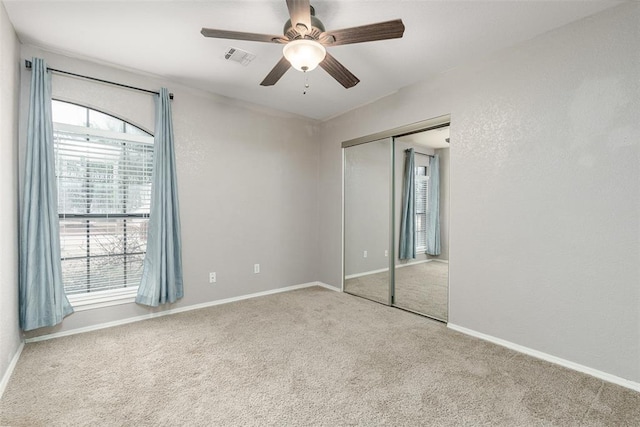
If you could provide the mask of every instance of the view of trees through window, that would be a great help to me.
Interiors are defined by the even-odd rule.
[[[53,100],[54,139],[63,279],[67,295],[139,286],[146,247],[146,237],[150,205],[153,152],[153,138],[149,133],[118,118],[85,107]]]

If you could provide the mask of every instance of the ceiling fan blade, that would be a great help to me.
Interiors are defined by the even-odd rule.
[[[311,23],[310,0],[288,0],[286,1],[291,20],[292,27],[303,36],[308,32],[311,31]],[[300,27],[301,25],[305,27]]]
[[[319,41],[323,44],[329,46],[333,46],[358,43],[372,41],[383,40],[397,38],[402,38],[405,28],[401,19],[395,20],[355,27],[332,31],[325,32],[320,36]]]
[[[266,86],[271,86],[275,84],[288,70],[291,66],[289,62],[286,58],[282,57],[280,60],[259,85]]]
[[[273,35],[252,33],[232,31],[214,29],[202,28],[201,34],[206,37],[228,39],[242,40],[263,42],[276,43],[285,43],[289,41],[281,35]]]
[[[352,87],[358,84],[361,81],[347,69],[331,55],[327,52],[324,60],[319,64],[322,68],[342,85],[347,89]]]

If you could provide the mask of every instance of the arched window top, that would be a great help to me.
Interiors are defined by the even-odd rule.
[[[52,100],[52,118],[54,123],[58,123],[91,128],[134,135],[145,136],[154,136],[148,132],[117,117],[83,106],[68,102]]]
[[[61,253],[62,277],[65,291],[74,307],[100,305],[106,302],[121,301],[123,296],[134,296],[141,279],[146,249],[147,229],[149,221],[153,167],[154,137],[147,132],[117,117],[80,105],[54,100],[52,104],[53,134],[53,146],[55,165]]]

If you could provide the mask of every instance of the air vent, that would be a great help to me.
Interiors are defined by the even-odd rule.
[[[256,55],[246,51],[236,48],[231,47],[226,51],[224,56],[226,60],[235,62],[239,63],[244,66],[247,66],[254,58],[255,60]]]

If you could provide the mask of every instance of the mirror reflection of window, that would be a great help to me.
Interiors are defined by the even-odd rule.
[[[415,222],[416,226],[415,233],[415,240],[416,252],[425,252],[428,226],[428,191],[429,179],[426,166],[417,166],[415,169]]]

